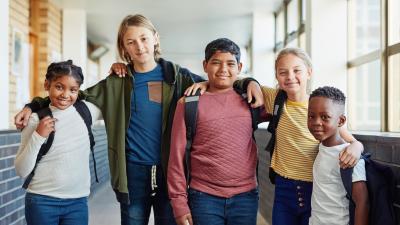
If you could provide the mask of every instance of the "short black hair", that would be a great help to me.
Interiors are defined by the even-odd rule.
[[[341,105],[345,105],[346,98],[343,92],[337,88],[328,86],[323,86],[325,87],[320,87],[314,90],[311,94],[309,98],[311,101],[311,98],[316,97],[324,97],[330,99],[336,103]]]
[[[206,63],[217,51],[225,52],[224,53],[228,52],[235,56],[237,62],[240,62],[240,59],[241,55],[239,46],[234,42],[231,40],[227,38],[220,38],[211,42],[206,46],[205,51],[205,59]]]
[[[55,62],[50,64],[47,69],[46,75],[46,79],[50,82],[62,76],[68,75],[73,77],[77,82],[80,86],[83,82],[84,78],[81,67],[74,65],[72,60],[66,60],[68,61]]]

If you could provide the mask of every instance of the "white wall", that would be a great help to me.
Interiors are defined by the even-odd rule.
[[[99,59],[99,71],[100,79],[103,79],[107,77],[112,64],[115,62],[117,62],[117,51],[115,46],[113,45],[107,45],[106,47],[110,50]]]
[[[306,29],[308,41],[308,50],[312,59],[314,67],[314,71],[311,89],[326,85],[334,86],[346,93],[347,68],[346,64],[347,54],[347,1],[320,0],[316,1],[307,0],[308,9],[311,9],[311,14],[308,14]]]
[[[0,55],[0,96],[2,100],[0,106],[1,110],[0,111],[0,129],[8,129],[9,127],[9,78],[9,18],[9,0],[2,0],[0,3],[0,30],[4,32],[0,32],[0,50],[1,48]]]
[[[258,12],[253,13],[252,46],[252,63],[253,67],[252,69],[253,77],[258,80],[261,84],[266,85],[271,87],[275,84],[274,59],[274,55],[273,51],[274,45],[274,16],[272,13]]]
[[[74,63],[82,68],[83,73],[86,79],[87,55],[87,42],[86,13],[84,10],[72,9],[63,9],[63,26],[62,37],[63,59],[65,60],[72,59]],[[85,83],[81,87],[82,89],[86,88]]]

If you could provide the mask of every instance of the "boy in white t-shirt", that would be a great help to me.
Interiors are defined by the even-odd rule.
[[[311,205],[312,210],[309,225],[348,225],[350,220],[349,215],[349,201],[346,197],[346,192],[341,177],[338,156],[341,150],[350,144],[344,141],[339,134],[339,127],[343,126],[346,120],[344,115],[345,103],[345,96],[339,89],[331,87],[322,87],[313,91],[309,98],[308,115],[308,128],[313,136],[320,141],[318,154],[314,162],[313,169],[313,185]],[[355,203],[354,225],[368,225],[368,193],[366,183],[366,179],[365,164],[364,160],[360,160],[353,169],[352,179],[353,183],[352,188],[352,199]]]

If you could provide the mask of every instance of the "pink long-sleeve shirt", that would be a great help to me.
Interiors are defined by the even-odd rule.
[[[238,194],[252,190],[256,187],[256,178],[257,148],[252,136],[251,114],[245,100],[233,90],[222,93],[211,93],[207,92],[201,96],[199,101],[196,134],[193,140],[191,152],[191,178],[190,187],[199,191],[216,196],[228,198]],[[181,98],[176,109],[172,131],[171,147],[168,170],[168,186],[169,194],[175,217],[179,217],[190,213],[187,201],[187,193],[184,162],[185,156],[186,134],[186,128],[184,118],[184,103]]]

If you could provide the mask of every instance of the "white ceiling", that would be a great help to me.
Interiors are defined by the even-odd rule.
[[[114,45],[119,24],[126,15],[140,13],[151,19],[160,33],[163,54],[174,55],[181,55],[202,54],[205,45],[210,41],[216,38],[223,37],[227,37],[238,43],[239,45],[244,46],[248,43],[251,37],[252,27],[252,14],[257,11],[267,13],[273,12],[279,5],[282,0],[101,0],[53,0],[56,4],[65,9],[83,9],[87,11],[88,39],[96,43],[105,43]]]

